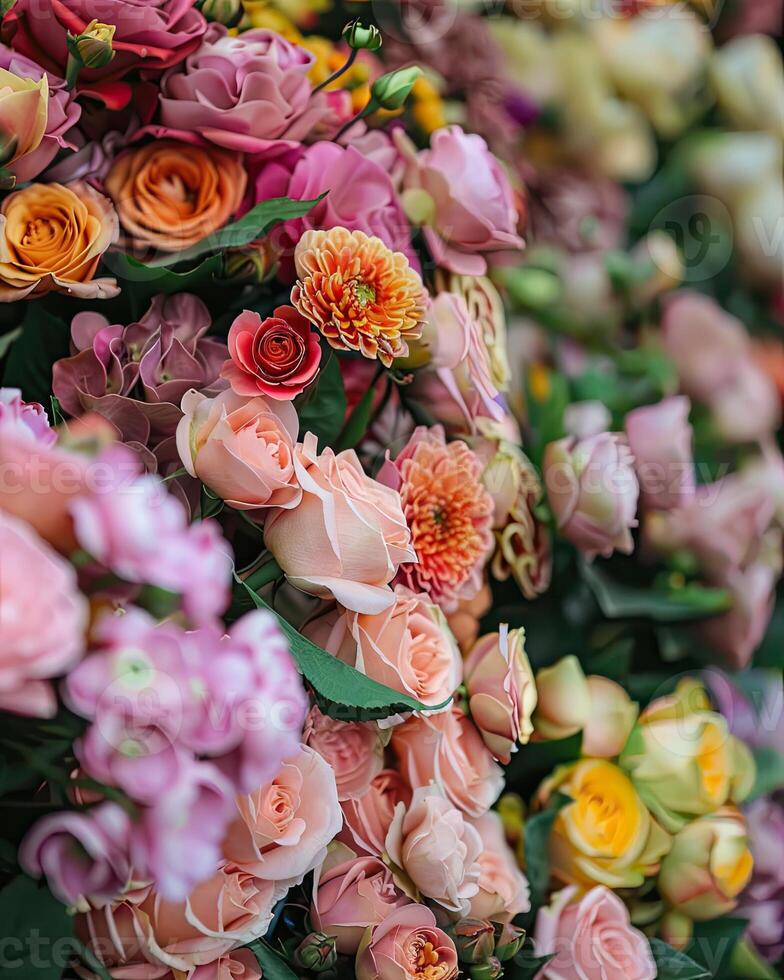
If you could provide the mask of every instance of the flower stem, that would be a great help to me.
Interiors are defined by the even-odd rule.
[[[352,49],[350,54],[344,64],[332,74],[313,89],[312,94],[315,94],[329,86],[333,82],[351,68],[358,54],[358,49]]]

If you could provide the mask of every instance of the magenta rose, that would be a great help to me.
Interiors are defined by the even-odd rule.
[[[405,191],[413,200],[415,191],[417,202],[429,212],[424,221],[425,241],[436,263],[456,273],[470,275],[483,275],[487,269],[486,253],[521,249],[524,243],[517,233],[517,215],[512,188],[499,162],[489,150],[484,139],[476,134],[467,134],[458,126],[450,126],[432,133],[430,148],[415,153],[413,144],[400,141],[408,159],[403,183]]]
[[[61,149],[77,150],[77,146],[66,137],[79,120],[82,111],[72,92],[66,90],[64,81],[50,74],[48,80],[49,93],[46,129],[41,141],[36,149],[10,164],[8,168],[20,183],[33,180],[49,165]],[[7,70],[18,76],[40,81],[45,71],[34,61],[0,44],[0,68]]]
[[[571,886],[556,894],[550,905],[539,910],[535,932],[535,950],[537,957],[554,953],[555,957],[546,964],[540,975],[543,980],[583,980],[588,977],[623,977],[627,980],[655,980],[657,970],[648,942],[644,935],[632,926],[627,908],[616,894],[603,886],[595,887],[578,899],[576,886]]]
[[[222,374],[237,394],[245,396],[265,395],[278,400],[294,399],[314,378],[319,368],[321,353],[318,333],[304,317],[291,306],[279,306],[263,321],[257,312],[245,310],[235,318],[229,330],[228,343],[230,359],[225,362]]]
[[[231,37],[222,25],[211,23],[200,47],[187,56],[183,65],[165,75],[161,83],[160,110],[162,124],[167,130],[196,134],[203,139],[223,147],[246,153],[261,153],[283,139],[293,145],[305,138],[329,111],[324,95],[313,96],[308,74],[315,60],[313,53],[270,30],[250,30]]]
[[[342,226],[351,231],[358,230],[377,237],[394,250],[404,252],[414,264],[410,241],[410,225],[402,209],[391,176],[377,161],[366,156],[353,146],[345,147],[323,140],[274,160],[262,162],[254,182],[251,175],[251,185],[255,192],[254,203],[285,195],[296,200],[311,200],[328,191],[327,196],[310,210],[306,216],[285,222],[273,230],[273,241],[285,257],[293,255],[294,248],[305,230]]]
[[[97,96],[111,108],[124,108],[132,96],[131,86],[117,82],[134,69],[155,70],[167,69],[181,61],[198,46],[207,22],[191,0],[103,0],[98,6],[91,0],[18,0],[3,18],[2,37],[12,48],[40,64],[43,68],[61,77],[65,76],[68,57],[67,33],[79,35],[95,17],[116,28],[113,41],[114,58],[100,69],[85,69],[79,73],[78,90]]]

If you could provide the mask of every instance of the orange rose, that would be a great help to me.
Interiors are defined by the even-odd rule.
[[[118,220],[110,201],[83,182],[75,182],[68,185],[35,183],[9,195],[0,208],[0,302],[10,302],[54,291],[61,291],[84,298],[110,298],[120,293],[116,281],[110,278],[93,279],[103,253],[118,237]]]
[[[227,223],[237,210],[245,189],[247,177],[239,155],[214,147],[203,148],[170,140],[161,140],[131,149],[118,157],[106,178],[105,185],[116,206],[122,226],[134,243],[167,252],[177,252],[198,242]]]

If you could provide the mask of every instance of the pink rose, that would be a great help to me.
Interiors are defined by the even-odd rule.
[[[50,889],[66,906],[90,901],[96,907],[114,899],[128,883],[132,871],[128,856],[129,846],[130,820],[125,811],[115,803],[106,802],[86,812],[62,811],[43,817],[29,830],[20,847],[19,860],[25,871],[36,878],[45,875]]]
[[[306,632],[312,640],[337,657],[376,681],[408,695],[429,706],[436,706],[448,701],[461,682],[462,666],[459,652],[442,613],[424,594],[417,595],[399,584],[394,590],[395,600],[393,605],[379,613],[368,614],[349,612],[328,614],[310,625]]]
[[[597,886],[578,899],[578,888],[571,886],[555,894],[549,907],[543,907],[538,913],[535,932],[535,951],[537,956],[555,953],[555,957],[546,964],[541,974],[542,980],[583,980],[587,977],[623,976],[627,980],[655,980],[657,970],[648,942],[644,935],[631,925],[628,910],[620,898],[604,886]]]
[[[628,414],[625,421],[625,427],[644,501],[648,507],[666,510],[686,504],[693,498],[695,489],[694,463],[692,449],[692,429],[688,422],[690,403],[688,398],[682,396],[665,399],[659,403],[636,409]]]
[[[471,900],[469,914],[472,918],[504,922],[509,921],[521,912],[529,911],[530,905],[528,882],[518,866],[515,855],[507,842],[501,817],[494,811],[489,811],[482,816],[469,822],[479,834],[482,844],[482,850],[479,857],[479,891]]]
[[[711,298],[693,291],[684,290],[674,294],[665,305],[662,329],[665,350],[675,363],[683,392],[710,407],[721,435],[731,442],[743,442],[766,437],[779,426],[781,419],[780,401],[773,382],[756,362],[750,337],[740,320],[726,312]]]
[[[303,742],[317,751],[332,768],[340,801],[361,797],[368,791],[371,781],[383,768],[383,745],[378,728],[373,723],[345,722],[330,718],[314,706],[307,717],[303,734]]]
[[[479,887],[479,858],[483,844],[478,833],[465,819],[462,813],[450,803],[437,787],[431,785],[415,788],[410,805],[398,804],[386,838],[386,851],[393,866],[405,873],[421,894],[431,899],[449,911],[463,915],[467,913],[470,900],[477,894]]]
[[[637,525],[636,515],[639,487],[633,467],[633,458],[623,435],[605,432],[582,440],[569,437],[549,444],[545,451],[543,465],[548,499],[558,527],[562,534],[590,559],[600,554],[608,558],[615,549],[629,555],[635,547],[630,529]]]
[[[507,624],[501,624],[499,633],[488,634],[477,641],[465,661],[465,671],[470,713],[488,748],[496,759],[506,764],[519,744],[526,744],[533,731],[531,716],[537,702],[535,680],[524,648],[525,632],[521,629],[509,631]]]
[[[277,250],[283,253],[284,273],[289,266],[296,244],[306,230],[342,226],[351,231],[358,230],[379,238],[391,249],[403,252],[414,265],[410,239],[410,225],[401,207],[395,187],[387,169],[354,147],[344,147],[323,139],[306,147],[301,147],[284,157],[261,161],[255,181],[255,203],[276,197],[287,196],[296,200],[312,200],[328,190],[328,195],[303,217],[287,221],[273,229],[271,234]]]
[[[450,126],[431,134],[430,148],[416,153],[412,145],[402,147],[407,157],[404,185],[406,194],[423,196],[431,213],[426,220],[424,231],[425,240],[435,262],[453,272],[470,275],[483,275],[487,269],[486,253],[522,249],[524,244],[516,231],[517,217],[512,190],[507,177],[498,161],[490,152],[484,139],[476,134],[467,134],[458,126]]]
[[[347,450],[336,454],[328,447],[318,454],[316,436],[309,432],[294,453],[295,476],[304,493],[301,502],[291,510],[275,509],[265,522],[265,543],[293,585],[310,594],[333,597],[350,610],[375,614],[395,603],[395,594],[388,586],[401,563],[416,560],[398,493],[365,475],[355,451]]]
[[[12,47],[59,77],[65,77],[68,57],[67,33],[81,34],[96,13],[102,22],[116,27],[113,43],[114,57],[101,69],[85,69],[79,73],[78,89],[101,99],[111,108],[122,109],[132,97],[131,85],[117,82],[133,69],[162,70],[178,63],[197,47],[206,28],[204,17],[195,9],[193,0],[154,0],[141,4],[133,0],[104,0],[98,11],[89,0],[19,0],[3,19],[2,37]]]
[[[319,334],[301,314],[291,306],[281,306],[276,308],[271,316],[262,321],[258,313],[246,310],[233,320],[228,336],[230,359],[224,366],[222,376],[229,381],[233,390],[242,396],[264,395],[280,400],[289,400],[302,392],[318,373],[321,356]]]
[[[729,590],[732,600],[732,608],[727,612],[700,623],[698,628],[701,636],[722,658],[731,669],[742,670],[748,666],[754,653],[764,638],[774,610],[776,589],[779,576],[778,569],[765,562],[756,562],[743,571],[732,571],[723,584]]]
[[[305,875],[324,860],[327,846],[340,830],[342,818],[333,771],[329,764],[312,748],[303,745],[298,754],[285,761],[275,779],[254,792],[237,800],[239,815],[229,829],[224,842],[224,855],[228,860],[249,870],[266,880],[286,882],[288,886],[300,882]]]
[[[261,396],[247,398],[225,389],[212,399],[192,389],[185,394],[182,403],[183,417],[177,427],[177,450],[187,471],[207,485],[211,491],[240,511],[272,507],[290,508],[298,505],[302,496],[294,469],[295,444],[299,425],[297,413],[290,403],[273,401]]]
[[[502,791],[504,783],[503,772],[495,763],[480,734],[469,717],[454,704],[449,710],[433,715],[422,717],[413,716],[393,730],[391,745],[398,759],[401,772],[412,788],[425,787],[434,781],[443,789],[452,803],[469,815],[477,817],[487,811]]]
[[[357,953],[356,966],[356,980],[417,980],[422,977],[423,966],[440,980],[456,980],[459,972],[456,949],[451,939],[441,930],[437,928],[434,913],[424,905],[412,904],[396,910],[374,928]]]
[[[232,37],[222,25],[214,23],[209,26],[200,46],[186,57],[184,64],[166,74],[161,81],[160,114],[163,127],[176,135],[191,133],[224,148],[250,154],[263,152],[282,140],[296,143],[303,140],[329,111],[324,95],[313,95],[308,74],[315,61],[313,53],[270,30],[249,30]]]
[[[322,867],[315,881],[311,917],[314,930],[336,938],[338,953],[353,956],[359,947],[366,929],[381,923],[390,913],[411,902],[395,885],[391,871],[378,857],[354,857],[348,849],[337,848],[334,859],[330,856]]]
[[[401,802],[407,806],[410,802],[412,793],[410,788],[398,771],[392,769],[384,769],[375,776],[365,794],[357,799],[343,801],[341,805],[343,812],[344,824],[338,838],[349,847],[377,857],[383,854],[387,832],[392,821],[397,804]]]
[[[73,568],[36,535],[30,526],[0,510],[0,649],[0,709],[24,715],[53,718],[57,710],[57,699],[49,679],[65,673],[80,659],[84,651],[89,614],[87,599],[78,591],[76,574]]]

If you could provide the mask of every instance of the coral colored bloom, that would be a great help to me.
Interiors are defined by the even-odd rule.
[[[223,367],[222,376],[227,379],[236,393],[244,396],[265,395],[280,400],[294,399],[313,380],[319,368],[321,353],[318,335],[303,316],[290,306],[280,306],[275,309],[272,315],[262,320],[258,313],[246,310],[236,317],[229,330],[228,343],[230,358]]]
[[[303,742],[316,750],[333,769],[339,800],[362,797],[368,790],[371,782],[383,767],[383,744],[377,726],[371,722],[346,722],[330,718],[314,706],[307,717],[303,734]]]
[[[466,444],[459,440],[447,444],[441,426],[431,428],[419,427],[393,463],[388,459],[379,473],[379,479],[399,491],[418,564],[408,563],[401,567],[399,579],[416,592],[425,592],[447,613],[456,610],[459,600],[476,596],[482,585],[482,570],[493,545],[492,527],[494,512],[493,499],[480,482],[482,467],[478,458]]]
[[[392,251],[378,238],[337,226],[328,231],[308,231],[301,237],[295,252],[296,270],[299,278],[292,291],[292,302],[303,315],[316,325],[332,347],[338,350],[354,350],[389,367],[394,359],[408,355],[407,341],[420,338],[425,311],[425,291],[418,273],[412,269],[405,255]]]

